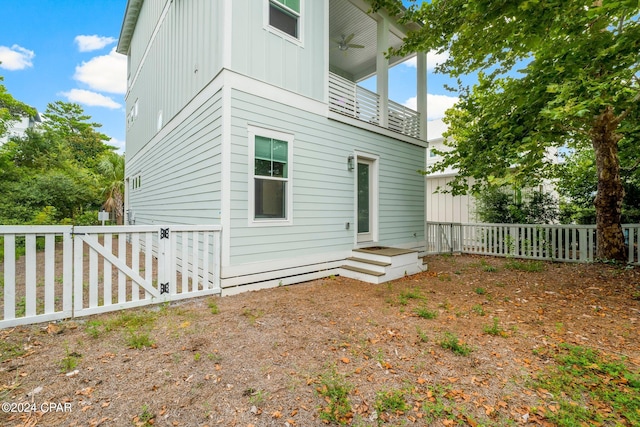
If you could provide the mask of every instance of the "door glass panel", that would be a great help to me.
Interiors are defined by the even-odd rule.
[[[357,174],[358,172],[357,183],[358,187],[357,190],[358,194],[357,199],[358,221],[358,226],[357,233],[369,233],[370,224],[369,215],[370,217],[369,200],[370,191],[369,186],[369,174],[370,172],[368,164],[358,163]]]

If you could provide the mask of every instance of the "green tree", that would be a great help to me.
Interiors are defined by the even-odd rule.
[[[4,85],[0,84],[0,137],[2,137],[6,132],[10,123],[13,121],[19,120],[21,117],[33,115],[35,114],[35,110],[27,105],[14,99],[12,95],[8,93]],[[5,79],[1,76],[0,76],[0,83]]]
[[[124,216],[124,197],[125,187],[124,183],[125,171],[125,157],[115,152],[109,152],[103,156],[98,164],[98,169],[101,173],[102,189],[102,193],[104,200],[103,207],[115,217],[117,225],[122,225]]]
[[[568,146],[578,148],[591,145],[597,172],[597,192],[594,202],[597,215],[597,257],[624,260],[624,240],[620,224],[624,190],[620,175],[620,158],[626,156],[637,157],[637,136],[640,125],[638,106],[640,99],[640,30],[638,0],[435,0],[401,11],[397,0],[373,0],[372,7],[387,7],[424,26],[406,38],[399,53],[435,50],[449,52],[449,59],[437,69],[458,78],[471,73],[478,73],[478,83],[472,88],[462,88],[458,109],[448,112],[446,120],[449,125],[448,139],[454,148],[436,168],[441,169],[451,166],[458,168],[460,174],[451,191],[465,192],[467,178],[476,178],[477,186],[500,185],[509,182],[523,187],[548,175],[551,170],[546,154],[548,147]]]
[[[48,104],[44,114],[47,120],[43,124],[43,128],[48,131],[58,135],[65,140],[75,159],[88,167],[95,167],[101,156],[107,152],[116,148],[105,143],[111,138],[106,135],[99,132],[98,130],[102,125],[94,122],[90,122],[91,116],[85,114],[82,108],[79,104],[60,101]]]
[[[568,153],[557,167],[558,171],[557,190],[563,199],[561,210],[561,222],[568,223],[591,224],[595,222],[595,209],[593,204],[597,190],[597,174],[593,150],[590,146]],[[625,194],[622,206],[621,223],[636,223],[640,221],[640,183],[637,165],[631,164],[629,158],[621,156],[621,178]],[[628,154],[628,150],[620,150],[621,154]]]

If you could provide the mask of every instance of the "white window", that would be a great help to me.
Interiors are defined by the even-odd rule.
[[[249,191],[249,219],[251,225],[290,225],[292,221],[292,158],[293,138],[291,134],[259,128],[251,127],[248,132],[249,136],[248,142],[249,148],[250,174]]]
[[[297,40],[301,39],[301,0],[268,0],[268,25],[288,35]]]

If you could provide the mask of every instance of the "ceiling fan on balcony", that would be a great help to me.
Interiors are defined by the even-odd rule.
[[[337,44],[336,48],[344,52],[351,48],[354,49],[361,49],[365,47],[364,45],[350,43],[353,39],[355,35],[353,32],[352,34],[348,36],[342,35],[340,39],[334,40]]]

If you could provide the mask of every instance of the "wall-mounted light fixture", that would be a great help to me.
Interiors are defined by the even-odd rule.
[[[353,155],[349,155],[347,160],[348,168],[349,171],[353,171],[355,166],[354,165],[354,157]]]

